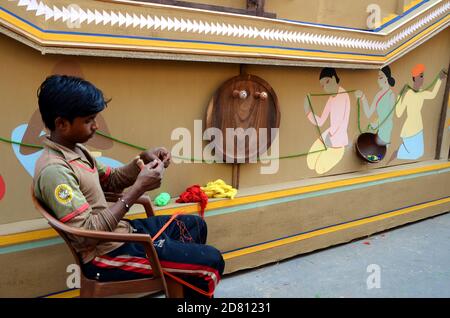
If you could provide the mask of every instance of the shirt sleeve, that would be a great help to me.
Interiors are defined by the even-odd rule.
[[[69,168],[62,165],[50,165],[43,169],[38,178],[35,185],[35,191],[37,196],[54,214],[58,220],[68,225],[88,230],[107,231],[114,231],[118,223],[108,208],[93,211],[91,207],[80,189],[79,181],[73,171]]]
[[[331,111],[331,105],[332,103],[328,101],[325,106],[325,108],[321,116],[318,116],[314,114],[311,112],[309,113],[308,118],[314,125],[316,125],[316,121],[319,127],[321,127],[325,122],[327,120],[329,115]]]
[[[100,181],[102,188],[105,192],[121,193],[124,189],[133,185],[140,171],[140,170],[137,164],[137,158],[130,162],[130,163],[119,168],[112,168],[101,163],[100,161],[96,160],[97,170],[99,174]]]
[[[410,94],[409,90],[402,96],[398,96],[398,102],[396,108],[396,115],[399,119],[401,117],[405,110],[408,103],[409,98]]]
[[[426,90],[421,92],[423,99],[434,99],[436,96],[440,88],[442,82],[441,78],[440,80],[439,78],[433,87],[431,91],[430,90]]]

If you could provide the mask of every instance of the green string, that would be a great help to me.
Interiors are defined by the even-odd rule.
[[[106,138],[114,141],[118,143],[123,144],[136,149],[143,151],[147,150],[146,148],[130,143],[116,138],[109,135],[98,130],[97,129],[96,134],[97,134]]]
[[[417,93],[418,92],[429,90],[430,88],[434,86],[439,78],[439,73],[430,84],[425,88],[421,90],[416,90],[408,84],[405,84],[401,90],[392,108],[383,120],[379,123],[377,127],[372,127],[369,123],[365,131],[362,131],[361,126],[361,119],[360,112],[361,114],[360,107],[361,109],[360,102],[360,98],[357,99],[357,105],[358,129],[360,133],[368,132],[371,130],[377,133],[380,127],[388,120],[390,116],[396,108],[399,102],[403,97],[403,96],[407,91],[408,89],[412,90]]]
[[[320,139],[324,147],[323,149],[307,152],[288,155],[272,158],[265,158],[257,157],[257,160],[279,160],[300,157],[315,153],[326,151],[328,149],[322,137],[321,131],[317,121],[310,97],[321,96],[328,96],[346,93],[350,93],[357,90],[350,90],[348,91],[343,91],[335,93],[317,93],[307,94],[308,103],[313,116]],[[116,142],[142,151],[146,151],[146,148],[127,142],[97,130],[96,134]],[[366,129],[367,130],[371,129],[377,131],[386,121],[394,110],[404,92],[408,89],[418,92],[406,83],[399,95],[395,104],[384,120],[375,128],[371,127],[370,123]],[[12,144],[39,149],[43,149],[44,147],[40,145],[25,143],[12,140],[0,137],[0,141]],[[207,160],[191,157],[171,156],[178,159],[179,159],[205,163],[215,163],[215,160]],[[362,132],[360,121],[360,98],[357,99],[358,111],[358,129],[361,134]],[[427,90],[435,84],[439,77],[439,73],[432,83],[423,90]]]
[[[308,102],[309,106],[313,115],[318,133],[324,147],[325,148],[313,151],[293,154],[273,158],[269,157],[263,158],[258,156],[257,160],[261,161],[262,160],[266,161],[279,160],[299,157],[304,156],[311,154],[325,151],[328,149],[322,137],[322,134],[315,115],[310,97],[311,96],[323,96],[336,95],[336,93],[327,93],[323,94],[307,94]],[[96,133],[104,137],[112,140],[119,143],[141,150],[145,150],[147,149],[124,141],[111,136],[104,133],[100,131],[96,131]],[[205,163],[215,163],[215,160],[209,160],[199,159],[192,157],[186,157],[176,156],[172,155],[172,157],[179,159]],[[337,94],[352,92],[356,90],[347,91],[339,92]]]
[[[265,158],[257,157],[257,160],[262,160],[266,161],[279,160],[300,157],[315,153],[326,151],[328,149],[322,137],[322,134],[318,125],[311,101],[310,96],[321,96],[336,95],[335,93],[327,94],[309,94],[307,95],[309,106],[313,115],[317,130],[320,138],[325,149],[321,149],[313,151],[293,154],[277,157],[272,158],[270,157]],[[146,151],[146,148],[134,144],[114,137],[105,133],[101,131],[97,130],[96,134],[116,142],[142,151]],[[0,141],[18,145],[23,146],[41,149],[45,147],[39,145],[31,144],[15,141],[8,139],[0,137]],[[217,163],[213,160],[209,160],[199,159],[192,157],[173,156],[172,157],[179,159],[191,161],[196,162],[209,163]],[[337,94],[346,93],[346,92],[339,92]],[[354,91],[347,91],[352,92]]]
[[[0,141],[2,141],[4,142],[18,145],[23,146],[34,148],[43,149],[44,147],[40,145],[31,144],[19,142],[4,138],[0,137]]]
[[[325,96],[336,95],[340,94],[347,93],[355,92],[357,90],[350,90],[346,91],[343,91],[335,93],[318,93],[308,94],[311,96]]]

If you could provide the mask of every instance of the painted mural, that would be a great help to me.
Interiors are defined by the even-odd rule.
[[[370,105],[367,96],[360,90],[355,91],[355,97],[359,99],[362,103],[365,115],[369,120],[374,116],[369,125],[369,129],[377,132],[376,137],[376,141],[378,145],[387,145],[391,143],[391,136],[393,128],[393,111],[396,101],[396,97],[395,93],[392,89],[395,85],[395,80],[391,75],[391,70],[389,66],[384,66],[378,73],[377,83],[380,90],[375,95]]]
[[[425,65],[417,63],[411,71],[413,86],[411,87],[408,86],[403,95],[402,92],[396,107],[396,115],[399,119],[405,117],[400,136],[402,139],[402,143],[399,148],[393,154],[390,161],[396,158],[398,159],[415,160],[423,156],[424,152],[424,128],[422,116],[422,111],[425,100],[429,100],[435,98],[441,86],[443,80],[447,75],[443,69],[441,71],[431,85],[425,89],[422,89],[424,83]]]
[[[350,99],[346,90],[339,85],[340,80],[334,68],[323,68],[319,78],[320,84],[325,94],[330,95],[328,99],[321,115],[319,116],[314,113],[311,106],[311,96],[306,96],[304,102],[304,110],[309,121],[314,125],[318,127],[322,127],[329,117],[330,121],[330,125],[312,145],[307,156],[307,164],[309,169],[314,170],[319,174],[323,174],[329,171],[341,161],[344,155],[345,147],[349,144],[349,140],[347,131],[349,122],[350,110]]]
[[[12,148],[16,157],[30,176],[34,175],[35,164],[42,152],[42,140],[47,134],[40,115],[38,108],[32,115],[27,124],[21,124],[14,128],[11,134],[11,140],[21,143],[19,144],[12,144]],[[81,66],[75,61],[68,59],[63,59],[57,63],[50,74],[63,74],[85,78]],[[112,141],[97,135],[86,144],[91,147],[102,150],[112,149],[113,145]],[[115,167],[121,166],[122,163],[114,159],[108,157],[102,156],[100,152],[94,152],[94,154],[100,162],[108,166]],[[100,130],[109,134],[109,129],[103,116],[99,114],[97,121]]]

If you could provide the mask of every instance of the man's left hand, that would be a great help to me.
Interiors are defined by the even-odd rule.
[[[157,147],[159,148],[150,149],[145,151],[140,154],[140,157],[144,162],[146,164],[156,159],[158,159],[162,161],[164,165],[164,168],[167,168],[169,166],[171,158],[171,154],[170,153],[166,148],[162,147]]]

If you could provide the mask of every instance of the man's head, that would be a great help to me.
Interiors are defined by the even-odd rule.
[[[323,68],[320,74],[319,80],[321,85],[323,89],[326,93],[335,93],[337,92],[339,87],[338,84],[340,80],[334,68]]]
[[[96,115],[106,107],[107,103],[104,99],[103,93],[91,83],[80,78],[76,77],[61,75],[52,75],[43,82],[38,90],[38,98],[39,108],[44,124],[50,131],[58,133],[69,141],[82,143],[85,142],[93,136],[98,127],[95,120]]]
[[[422,64],[418,64],[412,69],[411,73],[413,81],[413,85],[414,89],[418,90],[423,86],[424,78],[425,66]]]

